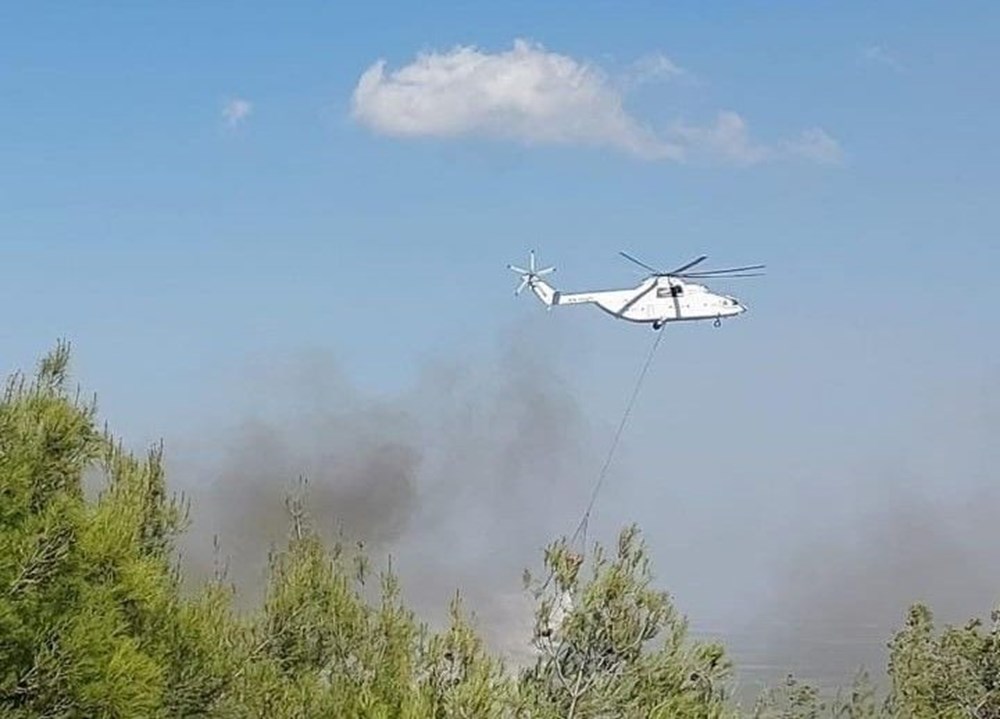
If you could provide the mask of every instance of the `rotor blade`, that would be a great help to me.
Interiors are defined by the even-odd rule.
[[[682,266],[675,269],[668,273],[663,273],[670,275],[676,275],[702,262],[707,259],[707,255],[703,255],[695,259]]]
[[[528,270],[512,265],[508,265],[507,268],[515,272],[523,275],[530,274]]]
[[[696,275],[703,275],[708,276],[718,274],[723,274],[733,272],[739,272],[759,270],[766,268],[762,263],[757,265],[754,265],[738,267],[699,271],[691,274]]]
[[[529,257],[529,267],[532,273],[534,273],[536,267],[535,258],[535,251],[531,249]]]
[[[529,283],[529,280],[526,276],[521,282],[515,291],[515,296],[519,295]]]
[[[707,276],[701,275],[690,275],[686,274],[678,275],[673,276],[685,279],[692,279],[696,280],[701,279],[724,279],[733,278],[756,277],[765,276],[765,273],[737,273],[733,274]]]
[[[634,263],[646,269],[655,274],[662,274],[660,271],[641,261],[624,252],[619,252],[620,255]]]
[[[535,271],[535,276],[542,276],[547,275],[555,271],[555,267],[550,267]]]

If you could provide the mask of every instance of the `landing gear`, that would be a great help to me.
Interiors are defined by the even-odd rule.
[[[716,328],[720,327],[722,323],[721,322],[721,317],[717,316],[713,324]]]
[[[654,321],[652,324],[652,329],[655,331],[661,330],[665,322],[661,321]]]

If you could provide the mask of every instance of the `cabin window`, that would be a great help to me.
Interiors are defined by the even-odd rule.
[[[658,288],[657,295],[660,298],[671,297],[675,297],[683,295],[683,286],[672,286],[665,288]]]

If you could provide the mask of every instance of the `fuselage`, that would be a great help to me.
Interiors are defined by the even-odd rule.
[[[556,305],[594,304],[604,311],[618,318],[633,322],[654,323],[689,320],[717,319],[741,314],[747,309],[735,298],[714,293],[702,285],[665,277],[650,277],[638,286],[626,289],[571,293],[558,292],[541,280],[536,280],[530,285],[533,291],[545,304]]]

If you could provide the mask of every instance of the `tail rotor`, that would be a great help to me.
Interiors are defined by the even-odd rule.
[[[526,287],[533,286],[538,279],[555,271],[555,267],[549,267],[537,270],[536,263],[535,253],[533,249],[529,254],[529,259],[528,268],[524,268],[512,265],[508,265],[508,269],[520,275],[520,282],[514,293],[517,297]]]

